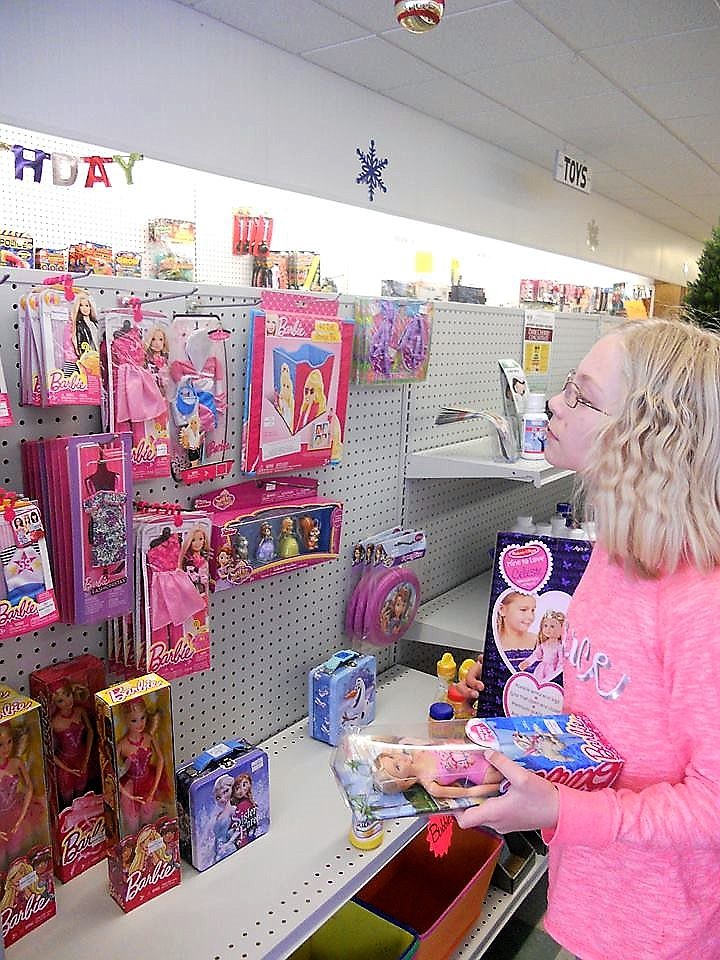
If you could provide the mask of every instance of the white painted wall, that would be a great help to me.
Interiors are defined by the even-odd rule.
[[[544,170],[168,0],[0,0],[0,122],[102,144],[245,180],[267,184],[588,260],[585,225],[593,217],[601,229],[597,262],[638,274],[683,284],[682,263],[691,264],[690,279],[702,245],[598,195],[587,196],[552,181],[552,157]],[[389,191],[370,204],[365,189],[354,182],[358,171],[356,147],[366,149],[371,137],[390,162],[385,179]]]

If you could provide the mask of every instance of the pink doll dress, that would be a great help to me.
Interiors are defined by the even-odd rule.
[[[8,835],[7,841],[0,840],[0,871],[6,870],[8,865],[22,850],[27,849],[42,839],[43,813],[41,805],[33,798],[19,828],[13,832],[15,826],[22,810],[24,796],[20,776],[12,774],[0,778],[0,831]]]
[[[539,642],[536,648],[536,653],[540,655],[541,659],[534,671],[534,675],[537,680],[542,681],[550,680],[560,672],[561,666],[561,647],[560,643],[548,645]]]
[[[434,751],[437,763],[435,779],[440,785],[480,785],[484,783],[490,765],[483,755],[481,750],[466,751],[462,750],[439,750]]]
[[[181,549],[180,536],[172,534],[168,539],[147,549],[147,562],[152,574],[149,590],[150,596],[150,611],[151,629],[155,631],[170,624],[180,626],[194,615],[205,609],[206,601],[200,594],[186,572],[178,568]]]
[[[167,414],[166,402],[152,372],[145,367],[146,356],[139,328],[132,327],[126,332],[115,333],[111,345],[111,356],[114,373],[115,407],[115,424],[144,422]]]
[[[148,799],[155,780],[156,768],[152,762],[153,750],[140,745],[130,756],[125,758],[126,769],[120,781],[123,787],[135,798],[145,798],[144,800],[132,798],[120,791],[121,809],[126,829],[134,834],[144,825],[155,820],[161,811],[161,805],[157,799],[163,788],[163,776],[161,779],[153,799]]]
[[[85,791],[88,779],[87,767],[83,768],[85,764],[86,741],[87,729],[81,721],[73,721],[64,731],[53,731],[55,747],[55,755],[68,767],[81,770],[79,774],[73,774],[56,765],[57,784],[59,793],[63,803],[70,803],[74,797],[79,795]]]

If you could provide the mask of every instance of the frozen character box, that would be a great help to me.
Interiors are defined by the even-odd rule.
[[[310,671],[308,675],[308,700],[309,730],[312,737],[335,746],[343,733],[355,727],[362,727],[372,722],[375,716],[376,658],[371,655],[362,655],[352,650],[340,650],[322,664]]]
[[[485,754],[488,748],[497,749],[526,768],[550,780],[580,789],[593,790],[611,785],[620,773],[623,761],[586,716],[578,715],[482,718],[445,721],[441,732],[436,721],[431,730],[420,724],[410,724],[403,728],[373,727],[367,731],[355,730],[342,736],[331,760],[333,772],[346,802],[355,816],[367,820],[380,820],[450,811],[475,805],[502,792],[505,786],[502,776],[487,760]]]
[[[109,885],[111,897],[127,912],[179,884],[181,877],[175,783],[170,685],[157,674],[148,674],[102,690],[95,697],[98,720],[101,773],[103,784],[105,822],[107,835]]]
[[[482,678],[485,687],[478,700],[478,716],[518,716],[559,714],[562,710],[562,645],[566,613],[572,596],[588,563],[592,550],[590,541],[502,532],[498,534],[494,558],[483,661]]]
[[[106,845],[102,788],[100,775],[94,694],[105,686],[105,666],[102,660],[88,653],[75,658],[43,668],[30,674],[30,691],[42,706],[41,716],[46,758],[46,777],[48,789],[48,808],[52,833],[55,873],[65,883],[106,857]]]
[[[268,831],[270,823],[269,778],[268,756],[262,749],[253,747],[244,740],[227,740],[213,746],[177,771],[177,791],[180,822],[180,847],[183,857],[199,871],[203,871],[239,850]]]

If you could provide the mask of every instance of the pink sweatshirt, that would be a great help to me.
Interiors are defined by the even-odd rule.
[[[652,581],[630,578],[597,546],[568,610],[564,669],[565,711],[587,713],[626,762],[616,786],[589,794],[560,786],[559,824],[550,839],[548,933],[583,960],[718,960],[720,956],[720,568],[705,576],[685,566],[673,575]]]

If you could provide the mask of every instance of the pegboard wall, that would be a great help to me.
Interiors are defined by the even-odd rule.
[[[218,594],[211,601],[212,670],[172,683],[177,759],[181,760],[223,737],[240,734],[257,743],[306,715],[306,672],[348,642],[342,631],[345,602],[356,580],[350,565],[350,546],[357,538],[402,522],[428,530],[429,552],[417,568],[427,600],[488,568],[495,533],[521,512],[549,517],[556,500],[569,498],[570,480],[539,489],[506,480],[403,480],[406,452],[479,436],[484,430],[479,422],[439,429],[432,424],[439,405],[454,402],[500,410],[497,357],[521,355],[522,312],[458,304],[436,304],[430,374],[425,384],[409,387],[351,387],[342,464],[316,471],[320,494],[342,500],[345,504],[341,559]],[[250,184],[148,160],[132,188],[127,186],[119,166],[108,167],[113,187],[84,188],[82,171],[74,187],[55,187],[49,174],[39,183],[11,178],[12,152],[1,155],[9,175],[0,177],[0,227],[28,232],[40,247],[63,247],[74,241],[94,241],[144,253],[147,221],[155,216],[188,219],[197,224],[196,275],[203,281],[191,298],[197,309],[217,310],[232,333],[228,378],[230,440],[239,447],[249,314],[258,292],[247,288],[247,262],[231,253],[228,210],[254,202]],[[45,278],[40,272],[11,270],[9,281],[0,285],[0,349],[17,425],[0,433],[0,483],[21,490],[20,441],[100,430],[100,419],[95,408],[69,407],[47,409],[19,408],[17,302],[26,286]],[[82,627],[57,625],[0,644],[0,680],[25,690],[31,670],[84,653],[105,654],[105,625]],[[597,320],[576,315],[557,318],[551,382],[553,390],[598,335]],[[120,298],[136,295],[143,299],[190,290],[192,285],[93,276],[81,282],[91,290],[100,309],[116,307]],[[0,125],[0,142],[80,156],[112,154],[106,149]],[[214,485],[179,486],[168,478],[137,485],[141,499],[185,502]],[[376,653],[381,672],[399,658],[396,646]],[[181,296],[155,308],[185,313],[191,301]],[[409,662],[418,667],[431,660],[411,646]],[[353,298],[341,297],[341,314],[352,315]],[[237,469],[226,478],[229,483],[243,478]]]

